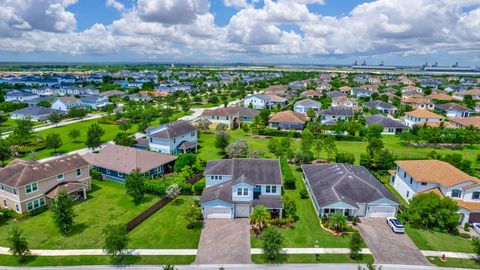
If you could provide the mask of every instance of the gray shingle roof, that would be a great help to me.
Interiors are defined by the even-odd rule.
[[[214,200],[218,199],[227,202],[232,202],[232,195],[231,184],[232,183],[228,182],[226,183],[220,184],[208,187],[203,190],[201,197],[201,203],[205,203]]]
[[[329,97],[333,98],[342,96],[346,96],[345,95],[343,92],[337,91],[330,91],[332,92],[328,92],[326,95]]]
[[[241,159],[233,158],[235,159],[212,160],[207,163],[204,175],[232,175],[233,179],[239,178],[243,176],[256,185],[261,184],[275,184],[282,185],[282,178],[279,161],[278,159],[248,159],[250,158]]]
[[[185,134],[192,132],[197,131],[197,130],[194,126],[187,122],[182,120],[177,121],[165,124],[166,128],[157,132],[154,132],[148,135],[151,137],[163,139],[172,139]],[[154,128],[150,127],[146,130],[147,133]]]
[[[441,110],[441,111],[454,110],[461,112],[474,111],[470,109],[460,105],[456,103],[444,103],[446,104],[441,104],[435,105],[435,108]]]
[[[382,101],[376,100],[373,101],[365,102],[364,101],[363,106],[364,106],[372,108],[379,107],[386,109],[396,109],[396,107],[388,103]]]
[[[375,114],[377,115],[373,115],[366,118],[366,124],[368,125],[377,124],[382,126],[386,128],[408,128],[407,126],[403,124],[399,121],[386,117],[380,114]]]
[[[254,199],[252,202],[252,207],[254,207],[257,205],[262,205],[268,208],[275,209],[282,209],[284,208],[282,202],[281,203],[281,198],[280,196],[272,195],[260,195],[258,199]]]
[[[320,111],[320,114],[323,115],[340,115],[351,116],[353,115],[353,111],[352,108],[344,107],[331,107],[331,108],[324,110]]]
[[[337,202],[343,202],[358,208],[358,203],[369,203],[380,199],[385,198],[397,203],[398,201],[393,194],[391,194],[365,167],[339,163],[341,164],[315,164],[301,165],[307,181],[313,193],[314,198],[320,207],[327,206]]]
[[[320,108],[321,106],[322,105],[318,102],[310,99],[305,99],[300,101],[299,101],[295,103],[295,106],[313,107],[317,107]]]
[[[48,115],[54,113],[52,112],[56,112],[60,114],[64,114],[65,113],[54,109],[48,108],[41,106],[31,106],[25,108],[14,111],[13,114],[17,114],[29,116],[35,116]]]

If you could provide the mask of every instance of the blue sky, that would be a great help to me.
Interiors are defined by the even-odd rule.
[[[6,4],[0,13],[0,61],[45,61],[50,62],[77,61],[120,62],[124,61],[155,62],[197,62],[222,63],[235,62],[268,63],[345,64],[356,60],[377,63],[383,60],[388,64],[419,65],[426,61],[450,65],[457,61],[464,65],[479,65],[480,61],[480,0],[451,1],[447,0],[380,0],[372,1],[350,0],[21,0],[5,0]]]

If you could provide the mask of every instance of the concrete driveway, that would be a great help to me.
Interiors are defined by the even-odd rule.
[[[414,265],[431,265],[425,257],[406,234],[399,234],[393,233],[389,226],[386,223],[386,218],[360,218],[361,223],[358,223],[359,230],[368,247],[372,253],[377,264],[391,264]]]
[[[249,219],[206,219],[202,231],[201,235],[195,263],[198,264],[247,264],[251,263],[250,244],[250,230]]]

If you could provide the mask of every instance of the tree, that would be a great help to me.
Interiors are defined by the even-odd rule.
[[[126,134],[128,133],[119,132],[121,133],[117,133],[114,139],[115,144],[125,146],[130,147],[136,144],[136,139],[131,135]]]
[[[477,259],[478,261],[480,257],[480,238],[478,237],[473,237],[472,240],[473,250],[476,255]]]
[[[15,120],[16,124],[13,131],[13,139],[16,144],[21,145],[25,144],[31,138],[32,134],[33,126],[34,126],[32,121],[28,118],[24,119],[19,119]]]
[[[143,201],[146,189],[145,188],[145,178],[141,172],[140,173],[139,169],[135,169],[126,177],[125,182],[126,193],[134,199],[132,200],[136,203],[134,204],[139,204]]]
[[[304,151],[309,151],[311,148],[314,142],[314,134],[308,129],[304,129],[302,133],[301,146],[301,150]]]
[[[83,108],[78,108],[74,107],[69,110],[68,115],[71,118],[78,118],[82,120],[87,114],[87,110]]]
[[[93,150],[101,145],[101,138],[104,134],[105,133],[103,129],[101,128],[99,124],[95,123],[90,126],[87,132],[87,138],[86,145]]]
[[[184,219],[186,220],[187,226],[188,229],[192,229],[197,227],[201,222],[202,217],[202,213],[201,209],[197,205],[193,204],[191,205],[190,205],[186,212],[184,214]]]
[[[48,149],[53,149],[55,154],[56,152],[57,154],[57,149],[61,147],[63,143],[61,138],[60,135],[60,134],[55,133],[51,133],[47,135],[45,141],[47,150]]]
[[[68,134],[69,138],[70,138],[76,143],[77,143],[77,139],[81,136],[81,132],[77,129],[73,129],[71,130],[70,130]]]
[[[217,132],[215,143],[216,148],[220,149],[223,152],[225,152],[225,148],[229,145],[230,138],[230,134],[228,132],[224,131],[219,131],[221,132]]]
[[[199,130],[204,131],[210,130],[209,129],[209,128],[211,124],[211,122],[209,120],[205,119],[201,119],[196,122],[196,126]]]
[[[4,123],[8,121],[9,117],[10,116],[2,111],[0,111],[0,126]]]
[[[217,131],[225,131],[229,128],[228,127],[227,125],[223,123],[219,123],[218,125],[217,123],[216,130]]]
[[[270,221],[271,219],[271,215],[268,208],[262,205],[258,205],[253,208],[253,209],[250,215],[250,220],[253,225],[255,231],[258,239],[259,235],[259,234]]]
[[[391,169],[395,167],[395,161],[397,158],[397,156],[387,149],[382,149],[377,152],[373,158],[373,169],[380,170],[386,170]]]
[[[68,234],[71,230],[73,226],[74,218],[76,215],[73,208],[75,201],[65,191],[61,191],[57,196],[57,197],[52,200],[51,210],[53,214],[54,221],[57,226],[63,234]]]
[[[343,163],[354,164],[355,160],[355,156],[351,153],[337,153],[335,157],[335,162],[338,163]]]
[[[297,214],[296,216],[297,210],[297,208],[296,201],[289,195],[286,194],[282,196],[281,200],[284,206],[283,216],[294,219],[297,219]]]
[[[0,156],[1,166],[3,166],[5,161],[12,157],[12,149],[10,143],[5,139],[0,138]]]
[[[181,192],[181,188],[176,184],[173,184],[169,186],[166,191],[166,196],[171,199],[173,199],[177,197],[180,193]]]
[[[441,159],[444,161],[469,174],[474,174],[473,170],[471,166],[471,161],[463,158],[462,154],[458,154],[457,153],[453,154],[447,154]]]
[[[317,116],[317,112],[312,108],[308,108],[307,111],[307,113],[306,113],[310,120],[313,121]]]
[[[357,231],[356,231],[352,234],[350,242],[350,257],[355,260],[357,260],[361,258],[361,254],[360,252],[362,248],[362,239],[360,233]]]
[[[226,152],[229,158],[238,158],[247,157],[248,155],[248,145],[246,141],[244,140],[238,139],[233,142],[226,147]]]
[[[267,260],[271,262],[276,260],[281,254],[282,252],[282,248],[284,240],[283,236],[281,235],[280,231],[277,227],[273,226],[268,228],[262,233],[262,248],[263,254]]]
[[[330,161],[335,156],[338,151],[335,142],[334,138],[331,136],[329,136],[322,139],[314,141],[314,149],[317,155],[317,158],[320,158],[320,155],[322,151],[326,151],[327,153],[327,157]]]
[[[378,152],[385,147],[382,140],[378,138],[371,138],[370,140],[369,138],[368,144],[366,150],[369,155],[373,157]]]
[[[120,122],[119,123],[119,129],[123,131],[124,133],[132,127],[132,123],[131,125],[130,121],[122,121]]]
[[[377,138],[381,138],[381,134],[383,131],[383,126],[377,124],[373,124],[368,126],[366,136],[368,139]]]
[[[188,154],[183,154],[179,155],[177,159],[175,160],[174,171],[179,173],[185,167],[193,166],[196,162],[197,161],[197,157],[195,154],[187,153]]]
[[[336,213],[332,214],[329,218],[330,225],[332,229],[338,233],[339,233],[343,232],[347,225],[347,219],[345,215],[341,212],[334,212]]]
[[[23,236],[23,232],[16,226],[11,229],[10,234],[8,238],[8,240],[10,247],[9,252],[14,256],[17,258],[18,262],[22,262],[24,261],[26,256],[27,256],[31,253],[30,252],[26,238]]]
[[[104,238],[104,245],[103,249],[107,254],[111,256],[113,262],[118,263],[122,260],[127,248],[129,240],[126,228],[123,224],[109,224],[103,229],[102,233]]]
[[[58,113],[57,112],[53,112],[53,113],[49,115],[48,119],[51,123],[55,124],[56,127],[58,123],[62,120],[62,116]]]

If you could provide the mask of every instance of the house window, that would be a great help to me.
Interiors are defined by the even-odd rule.
[[[195,136],[195,132],[191,132],[191,135],[192,137]]]
[[[7,207],[7,201],[5,200],[3,200],[3,203],[4,207]]]
[[[34,192],[38,190],[38,184],[36,183],[31,183],[33,184],[26,185],[25,188],[25,192],[28,194]]]
[[[60,181],[64,179],[64,174],[61,174],[57,175],[57,181]]]
[[[480,192],[476,191],[478,192],[473,192],[472,195],[472,199],[475,200],[479,200],[480,198]]]
[[[173,139],[173,143],[176,143],[176,139]]]
[[[274,193],[276,193],[276,189],[277,187],[276,186],[272,186],[271,188],[271,192]]]
[[[118,177],[123,177],[124,175],[125,174],[119,172],[117,173]]]
[[[406,178],[406,172],[404,172],[404,178]]]
[[[409,191],[407,191],[406,196],[408,199],[409,197]]]
[[[16,206],[16,211],[19,212],[20,212],[20,210],[18,204],[14,205]]]
[[[106,169],[106,174],[111,174],[111,171],[108,169]]]
[[[211,176],[211,180],[214,180],[214,176]]]
[[[453,191],[452,189],[451,197],[455,198],[459,198],[461,197],[461,193],[462,191],[458,189],[454,189]]]
[[[242,193],[243,189],[241,188],[237,188],[237,194],[238,196],[242,196]]]
[[[17,190],[16,189],[12,189],[14,195],[17,195]]]
[[[222,181],[222,176],[218,176],[220,181],[221,179]]]
[[[45,200],[43,197],[29,202],[27,202],[27,210],[30,211],[45,205]]]
[[[413,179],[414,178],[410,177],[410,184],[413,184]]]
[[[428,184],[425,182],[421,182],[422,187],[423,186],[426,186]]]
[[[80,176],[81,176],[81,169],[77,169],[76,172],[77,177]]]
[[[237,188],[237,195],[240,196],[248,196],[248,188]]]
[[[271,193],[271,186],[266,186],[266,193]]]
[[[151,138],[149,138],[149,142],[152,143],[153,141],[153,139]]]
[[[248,196],[248,188],[244,188],[243,191],[243,196]]]
[[[2,185],[0,185],[0,189],[3,190],[4,190],[4,186]]]

